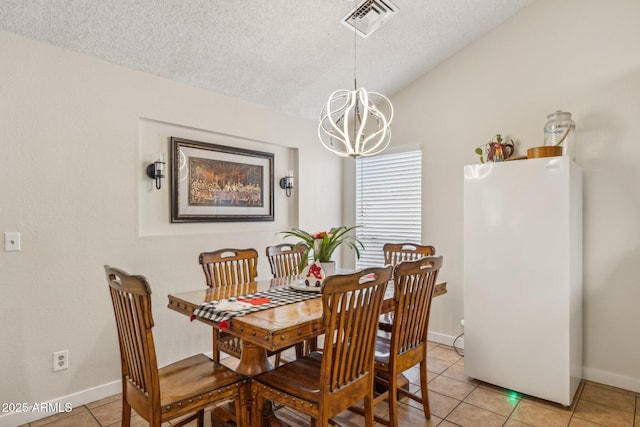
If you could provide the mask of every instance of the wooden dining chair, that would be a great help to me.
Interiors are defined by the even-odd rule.
[[[286,243],[266,247],[266,253],[270,266],[272,274],[274,278],[287,277],[300,274],[301,270],[300,267],[301,261],[308,248],[307,244],[301,243],[296,244]]]
[[[426,256],[434,256],[436,252],[435,246],[425,245],[420,245],[412,243],[387,243],[383,245],[384,261],[385,265],[391,265],[394,267],[400,263],[406,261],[413,261]],[[390,312],[382,315],[379,322],[379,328],[384,331],[390,332],[394,313]]]
[[[424,257],[414,261],[403,261],[394,268],[394,289],[395,313],[390,334],[379,333],[376,341],[375,362],[376,382],[386,385],[387,391],[376,397],[374,405],[380,403],[384,398],[388,400],[389,421],[376,418],[377,421],[394,427],[398,425],[397,414],[397,398],[398,392],[421,403],[426,419],[430,418],[427,378],[427,337],[431,304],[436,279],[442,264],[442,257]],[[421,396],[416,396],[398,386],[398,375],[419,363],[420,365],[420,374]]]
[[[312,417],[311,425],[327,426],[331,417],[343,411],[363,399],[366,426],[373,426],[374,421],[373,406],[374,376],[373,363],[376,335],[376,320],[379,315],[387,284],[391,276],[391,266],[381,268],[371,268],[345,275],[335,275],[327,278],[322,291],[323,314],[322,321],[326,338],[323,353],[314,352],[302,358],[261,374],[252,379],[251,394],[253,400],[252,419],[257,419],[261,413],[266,399],[287,406]]]
[[[105,270],[112,300],[115,315],[121,358],[122,382],[122,426],[129,427],[131,422],[131,412],[132,408],[152,426],[159,427],[167,421],[190,414],[192,415],[176,425],[183,425],[196,419],[199,427],[203,426],[204,408],[229,400],[235,400],[236,412],[241,415],[238,420],[240,425],[247,425],[247,421],[239,393],[247,380],[242,376],[201,354],[184,359],[158,369],[152,329],[154,325],[151,304],[151,290],[149,284],[144,276],[130,275],[116,268],[105,266]]]
[[[419,245],[411,243],[387,243],[383,245],[384,261],[385,265],[389,264],[395,267],[395,266],[404,261],[412,261],[427,256],[435,256],[436,251],[434,246]]]
[[[235,285],[254,281],[257,275],[258,252],[254,249],[234,249],[229,248],[208,252],[204,252],[199,255],[199,261],[203,269],[207,285],[211,287],[230,285]]]
[[[305,243],[301,242],[296,244],[286,243],[266,247],[266,253],[270,266],[273,277],[276,278],[289,277],[293,275],[297,275],[301,273],[301,260],[309,248]],[[308,353],[317,350],[317,338],[313,338],[302,343],[298,343],[295,347],[296,351],[296,358],[299,358]]]
[[[236,285],[255,281],[257,273],[258,252],[254,249],[237,249],[228,248],[209,252],[204,252],[199,255],[199,263],[201,264],[205,277],[207,286],[212,287],[218,287],[230,285]],[[233,335],[222,332],[215,327],[213,330],[213,359],[218,362],[220,361],[220,355],[221,351],[234,357],[241,358],[241,340]]]

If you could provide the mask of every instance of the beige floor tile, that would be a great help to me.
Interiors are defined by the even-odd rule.
[[[506,422],[503,427],[532,427],[529,425],[516,420],[509,418]]]
[[[487,410],[470,405],[463,402],[445,419],[447,420],[461,426],[472,427],[494,427],[503,426],[507,418]]]
[[[89,409],[94,416],[103,426],[112,424],[121,420],[122,410],[122,400],[116,400],[109,403]]]
[[[36,421],[34,421],[29,425],[32,427],[38,427],[46,425],[69,417],[78,415],[88,413],[88,410],[86,406],[78,406],[80,407],[73,408],[71,412],[66,412],[53,415],[46,417]]]
[[[305,426],[310,424],[310,417],[285,407],[277,410],[276,413],[278,419],[285,422],[293,427]]]
[[[420,369],[419,364],[409,369],[402,374],[409,380],[411,384],[416,384],[414,385],[420,386]],[[428,370],[427,371],[427,382],[429,382],[438,375]]]
[[[348,410],[341,413],[331,418],[342,427],[362,427],[365,423],[365,417]],[[376,411],[375,411],[377,415],[382,417],[388,420],[388,415],[385,411],[385,414],[380,414]]]
[[[521,399],[525,396],[523,394],[518,392],[501,387],[491,384],[483,382],[479,382],[478,387],[481,388],[504,394],[511,397],[519,399]]]
[[[451,366],[450,362],[432,357],[427,356],[427,370],[437,374],[441,374],[443,372]]]
[[[456,424],[454,424],[448,421],[444,420],[437,426],[440,427],[460,427]]]
[[[428,341],[427,344],[427,351],[429,351],[439,346],[437,343],[435,343]]]
[[[443,376],[439,376],[429,383],[429,390],[437,392],[458,400],[464,400],[476,386],[465,382]]]
[[[364,425],[364,416],[349,410],[346,410],[341,413],[331,418],[342,426],[359,426]],[[386,400],[384,400],[374,407],[374,415],[384,419],[388,419],[388,405]],[[362,409],[364,405],[363,399],[353,406]],[[297,413],[297,411],[293,410],[292,411]],[[300,414],[304,417],[306,416]]]
[[[592,384],[586,384],[581,395],[581,400],[584,400],[621,410],[627,412],[634,412],[636,404],[636,399],[634,395],[632,395],[608,388],[598,387]]]
[[[132,415],[130,427],[148,427],[149,423],[141,417],[139,415],[135,414],[136,415]],[[121,422],[119,419],[118,421],[114,423],[107,426],[105,427],[119,427],[121,426]],[[171,425],[167,422],[162,424],[163,427],[167,426],[167,427]],[[208,421],[205,417],[205,425],[209,425],[210,419]]]
[[[634,396],[635,398],[636,394],[636,393],[632,391],[603,384],[594,382],[589,380],[585,380],[585,384],[592,385],[598,387],[603,388],[617,392]]]
[[[425,427],[434,427],[438,425],[442,422],[442,418],[432,414],[430,419],[426,419],[422,410],[406,404],[398,404],[398,426]]]
[[[401,397],[403,398],[399,400],[399,403],[409,406],[413,409],[417,410],[418,411],[422,414],[424,413],[423,407],[421,401],[417,401],[413,399],[408,398],[404,396]],[[418,392],[412,393],[419,398],[421,398],[420,390],[416,391]],[[430,405],[431,414],[432,412],[433,414],[433,410]],[[429,397],[431,397],[431,394],[429,394]],[[385,405],[387,404],[385,400]]]
[[[507,417],[511,414],[517,405],[520,399],[516,397],[510,397],[505,394],[481,388],[476,388],[471,393],[464,401],[464,402],[490,411]]]
[[[43,424],[34,424],[39,426],[41,425],[47,427],[100,427],[100,425],[92,415],[89,411],[84,411],[82,412],[73,414],[67,417],[59,418],[51,422]]]
[[[561,413],[566,414],[572,414],[575,409],[575,405],[578,401],[578,398],[574,399],[573,405],[569,407],[560,404],[535,397],[523,395],[522,400],[535,405],[541,406],[548,409]]]
[[[122,394],[120,393],[115,395],[114,395],[89,403],[86,405],[89,410],[116,401],[121,401],[122,399]]]
[[[612,408],[588,401],[582,400],[578,402],[575,410],[574,417],[589,421],[609,427],[632,427],[634,422],[634,414]]]
[[[450,364],[454,364],[462,358],[451,348],[439,346],[427,352],[427,358],[435,358],[446,361]]]
[[[460,381],[467,382],[471,384],[477,384],[480,382],[473,378],[466,375],[464,371],[464,365],[456,363],[444,371],[441,375],[456,379]]]
[[[522,399],[511,416],[512,419],[537,427],[563,427],[568,425],[571,415],[569,412],[565,413],[547,407],[542,405],[538,405]]]
[[[593,423],[589,421],[574,417],[573,417],[570,422],[569,427],[603,427],[599,424]]]
[[[440,418],[446,418],[446,416],[450,414],[452,410],[462,402],[452,398],[430,390],[429,393],[429,400],[430,408],[432,415],[436,415]],[[413,407],[419,409],[419,403],[412,400],[407,403]]]

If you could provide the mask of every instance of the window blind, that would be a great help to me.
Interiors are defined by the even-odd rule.
[[[421,150],[414,150],[397,153],[386,154],[369,157],[356,158],[356,235],[362,242],[365,248],[356,264],[357,268],[384,265],[384,259],[382,248],[385,243],[421,243],[421,170]]]

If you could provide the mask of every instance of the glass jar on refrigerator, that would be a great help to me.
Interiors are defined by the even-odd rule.
[[[569,156],[574,160],[575,142],[575,122],[572,120],[571,113],[558,110],[556,112],[552,113],[547,116],[548,121],[546,123],[544,129],[544,146],[563,146],[563,155]]]

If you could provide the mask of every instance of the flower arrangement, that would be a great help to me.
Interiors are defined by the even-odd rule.
[[[364,249],[362,242],[356,237],[350,233],[355,227],[340,226],[332,228],[329,232],[323,231],[312,234],[303,230],[296,229],[280,232],[287,237],[295,237],[306,243],[308,247],[301,260],[301,268],[307,264],[309,253],[313,248],[313,253],[314,261],[325,262],[331,261],[332,254],[340,245],[345,244],[355,252],[357,258],[360,258],[360,249]]]

